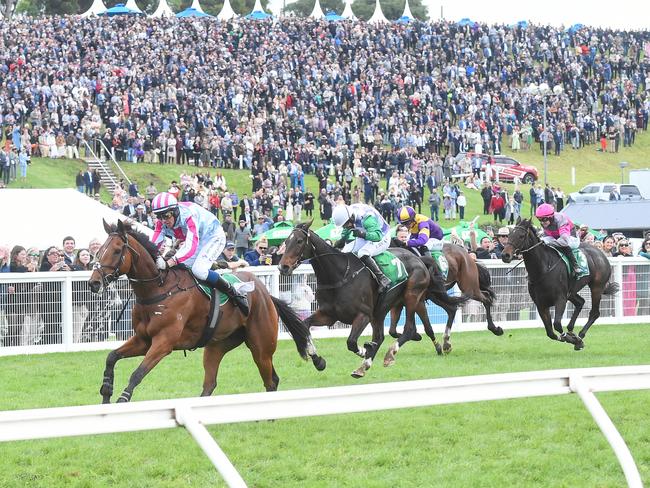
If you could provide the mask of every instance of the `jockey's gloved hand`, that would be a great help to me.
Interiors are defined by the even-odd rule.
[[[557,241],[556,240],[554,237],[550,236],[545,236],[541,239],[545,244],[549,245],[553,244]]]
[[[339,239],[334,243],[333,247],[337,249],[342,249],[345,245],[346,243],[344,239]]]
[[[163,270],[167,269],[167,264],[165,260],[162,256],[158,256],[156,260],[156,264],[158,269]]]
[[[352,233],[355,237],[364,238],[366,237],[366,232],[365,228],[361,227],[357,227],[352,230]]]

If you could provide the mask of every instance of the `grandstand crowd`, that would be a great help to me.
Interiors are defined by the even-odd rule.
[[[134,163],[145,162],[179,166],[179,179],[166,188],[118,185],[113,195],[112,207],[152,228],[154,218],[149,203],[156,191],[169,190],[181,199],[197,202],[220,216],[238,265],[271,263],[259,241],[254,246],[250,240],[278,221],[311,217],[316,210],[326,222],[337,201],[374,203],[390,222],[400,205],[409,203],[439,219],[454,219],[467,203],[463,191],[481,191],[485,213],[492,213],[499,226],[519,217],[524,196],[529,196],[532,207],[546,201],[557,205],[565,198],[559,188],[534,186],[508,194],[503,187],[482,179],[465,152],[499,154],[505,144],[514,152],[546,149],[550,155],[589,145],[606,152],[634,144],[636,132],[647,130],[650,105],[650,33],[588,28],[566,30],[550,26],[460,25],[450,22],[374,25],[361,22],[331,22],[289,18],[260,22],[233,20],[227,22],[121,17],[80,19],[74,16],[11,19],[0,24],[0,116],[5,144],[0,152],[1,185],[26,176],[31,157],[72,158],[94,154]],[[2,248],[2,271],[9,271],[13,255],[21,254],[26,269],[52,269],[66,250],[55,243],[51,249]],[[244,196],[229,191],[222,169],[247,167],[251,172],[251,192]],[[98,198],[99,174],[81,171],[75,183],[79,190]],[[64,259],[71,268],[86,270],[94,255],[90,244]],[[527,89],[530,84],[562,87],[546,96],[546,122],[543,118],[544,99]],[[319,188],[305,187],[305,174],[315,174]],[[498,235],[491,235],[486,248],[499,246]]]

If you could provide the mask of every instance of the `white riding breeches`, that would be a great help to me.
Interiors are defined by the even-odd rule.
[[[215,233],[213,237],[201,247],[199,249],[195,255],[193,263],[191,265],[191,270],[194,276],[201,280],[205,280],[208,276],[208,272],[214,263],[224,250],[226,242],[226,237],[222,228],[219,228]],[[190,259],[184,263],[189,266]]]
[[[352,252],[358,255],[358,257],[369,256],[373,257],[387,250],[390,246],[391,239],[389,234],[385,234],[380,241],[374,242],[368,241],[362,238],[356,238],[354,241],[347,243],[343,249],[343,252]]]
[[[441,240],[436,238],[430,238],[425,245],[431,251],[442,251],[444,243],[445,242]]]

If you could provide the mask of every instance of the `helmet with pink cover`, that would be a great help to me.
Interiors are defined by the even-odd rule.
[[[546,203],[539,205],[536,210],[535,215],[538,219],[552,217],[554,216],[555,210],[553,206],[547,203]]]

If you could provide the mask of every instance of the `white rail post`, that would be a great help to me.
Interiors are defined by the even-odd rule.
[[[73,329],[72,296],[72,272],[67,272],[61,284],[62,316],[62,342],[66,349],[69,349],[73,343]]]
[[[643,488],[639,472],[634,460],[624,440],[602,406],[587,385],[581,376],[573,374],[569,376],[569,388],[579,396],[594,419],[614,451],[622,467],[629,487],[634,488]]]
[[[209,433],[203,424],[201,424],[193,414],[191,408],[186,406],[180,406],[175,408],[176,419],[179,425],[184,426],[193,437],[210,460],[222,476],[229,487],[234,488],[246,488],[247,486],[245,482],[229,459]]]

